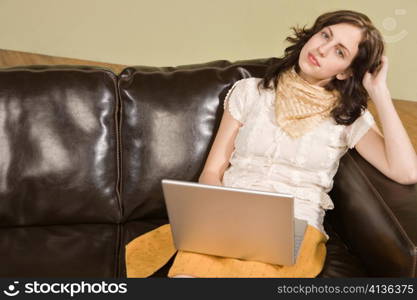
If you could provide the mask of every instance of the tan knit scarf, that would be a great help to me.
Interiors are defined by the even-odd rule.
[[[328,91],[323,87],[311,84],[304,79],[296,72],[294,66],[291,69],[287,70],[280,76],[276,91],[275,110],[276,120],[279,125],[290,137],[297,138],[316,127],[321,121],[329,117],[331,111],[335,106],[339,97],[338,91]]]

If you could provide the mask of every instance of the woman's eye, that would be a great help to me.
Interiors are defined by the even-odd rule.
[[[325,38],[327,39],[329,37],[327,33],[325,32],[321,32],[321,35]]]
[[[343,51],[342,51],[339,49],[336,50],[338,56],[339,55],[340,57],[344,57]]]

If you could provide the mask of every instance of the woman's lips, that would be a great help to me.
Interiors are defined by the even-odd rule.
[[[308,56],[309,61],[313,64],[320,67],[320,65],[316,59],[313,55],[309,53]]]

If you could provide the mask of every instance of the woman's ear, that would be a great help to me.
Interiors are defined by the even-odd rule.
[[[351,69],[347,70],[336,75],[336,78],[339,80],[344,80],[351,76],[352,74],[351,70],[349,70]]]

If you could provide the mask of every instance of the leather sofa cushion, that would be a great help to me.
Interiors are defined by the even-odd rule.
[[[57,225],[4,228],[0,228],[0,277],[76,277],[80,278],[87,277],[118,277],[118,253],[114,250],[118,249],[119,233],[118,225],[112,224],[74,224],[72,225]]]

